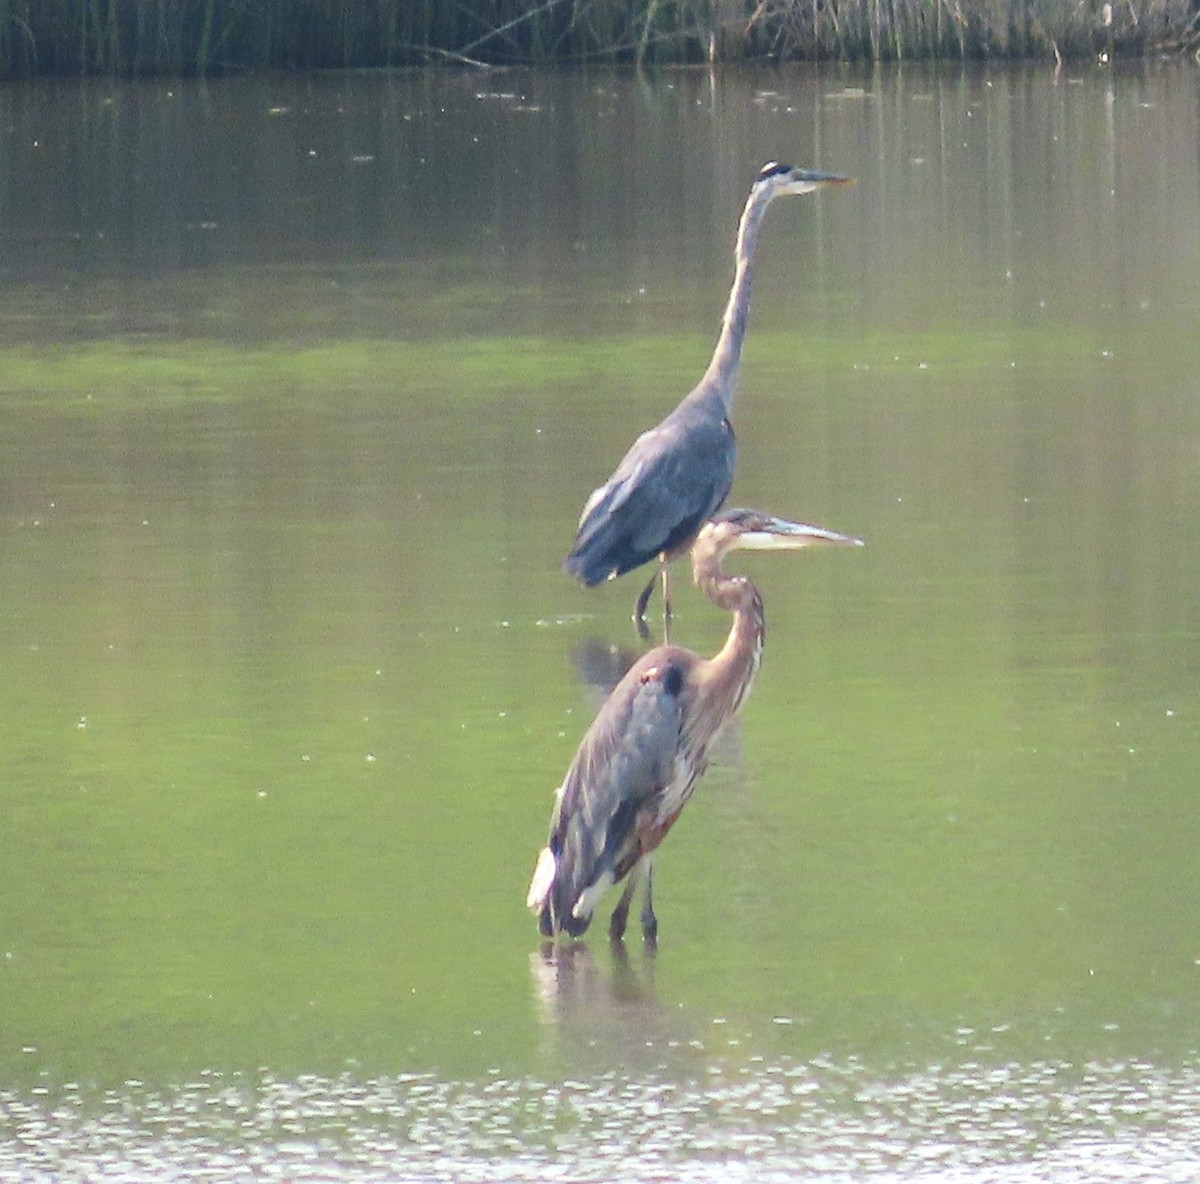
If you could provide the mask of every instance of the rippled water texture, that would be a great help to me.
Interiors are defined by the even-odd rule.
[[[0,1096],[12,1128],[0,1155],[0,1173],[14,1180],[267,1179],[373,1181],[613,1180],[648,1181],[796,1180],[1017,1181],[1032,1178],[1051,1180],[1193,1181],[1200,1169],[1200,1078],[1193,1069],[1169,1073],[1144,1063],[1075,1066],[1047,1061],[987,1068],[968,1062],[878,1080],[856,1062],[775,1063],[753,1058],[738,1074],[719,1069],[696,1081],[605,1074],[590,1080],[453,1082],[422,1075],[360,1079],[349,1072],[336,1078],[207,1073],[171,1089],[153,1089],[135,1080],[97,1097],[73,1085],[29,1097]]]

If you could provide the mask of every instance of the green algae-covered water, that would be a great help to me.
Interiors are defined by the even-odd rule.
[[[1197,113],[1187,65],[1118,70],[614,75],[426,73],[168,83],[29,84],[0,95],[0,985],[0,1179],[612,1180],[993,1180],[1192,1179],[1200,1169],[1200,899],[1198,895],[1200,381],[1194,364],[1200,246]],[[864,552],[742,558],[768,605],[763,677],[656,865],[660,946],[542,948],[521,903],[557,783],[613,674],[639,650],[627,613],[639,584],[579,589],[557,570],[586,494],[703,371],[729,281],[732,232],[750,178],[771,157],[852,173],[857,188],[774,206],[766,220],[736,422],[741,447],[733,500],[864,536]],[[711,653],[727,623],[691,589],[679,591],[673,639]]]

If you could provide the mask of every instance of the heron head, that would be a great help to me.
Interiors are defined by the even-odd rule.
[[[766,187],[772,197],[783,195],[800,195],[835,186],[848,186],[854,183],[852,178],[838,174],[797,167],[772,161],[763,166],[755,185]]]
[[[701,540],[707,535],[709,545],[722,554],[737,549],[770,550],[794,549],[826,545],[859,547],[864,545],[863,540],[819,527],[779,518],[759,511],[739,508],[726,510],[709,520],[701,531]]]

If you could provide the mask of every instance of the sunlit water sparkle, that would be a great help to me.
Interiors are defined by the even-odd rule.
[[[859,1064],[780,1062],[729,1078],[723,1069],[693,1083],[609,1073],[595,1079],[448,1081],[425,1075],[302,1077],[209,1073],[170,1089],[152,1089],[135,1080],[97,1095],[73,1085],[28,1095],[0,1094],[8,1132],[0,1146],[0,1181],[163,1180],[443,1181],[558,1180],[698,1181],[892,1178],[907,1181],[1194,1181],[1200,1173],[1200,1066],[1169,1070],[1133,1061],[1075,1066],[1065,1062],[929,1068],[889,1079],[871,1077]]]

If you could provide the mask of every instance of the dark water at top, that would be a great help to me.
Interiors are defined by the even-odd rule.
[[[1200,666],[1200,393],[1194,337],[1200,306],[1200,119],[1192,64],[1111,69],[618,76],[428,73],[195,83],[27,85],[0,95],[0,1179],[1090,1179],[1192,1180],[1200,1170],[1200,899],[1195,892]],[[741,450],[734,500],[864,536],[864,552],[744,558],[767,603],[769,634],[761,682],[657,862],[661,948],[541,950],[521,902],[558,781],[613,672],[638,649],[628,616],[636,582],[581,590],[557,571],[585,495],[703,371],[729,280],[732,231],[751,177],[772,157],[852,173],[856,189],[777,204],[767,217],[736,420]],[[727,624],[691,589],[680,593],[673,639],[711,653]]]

